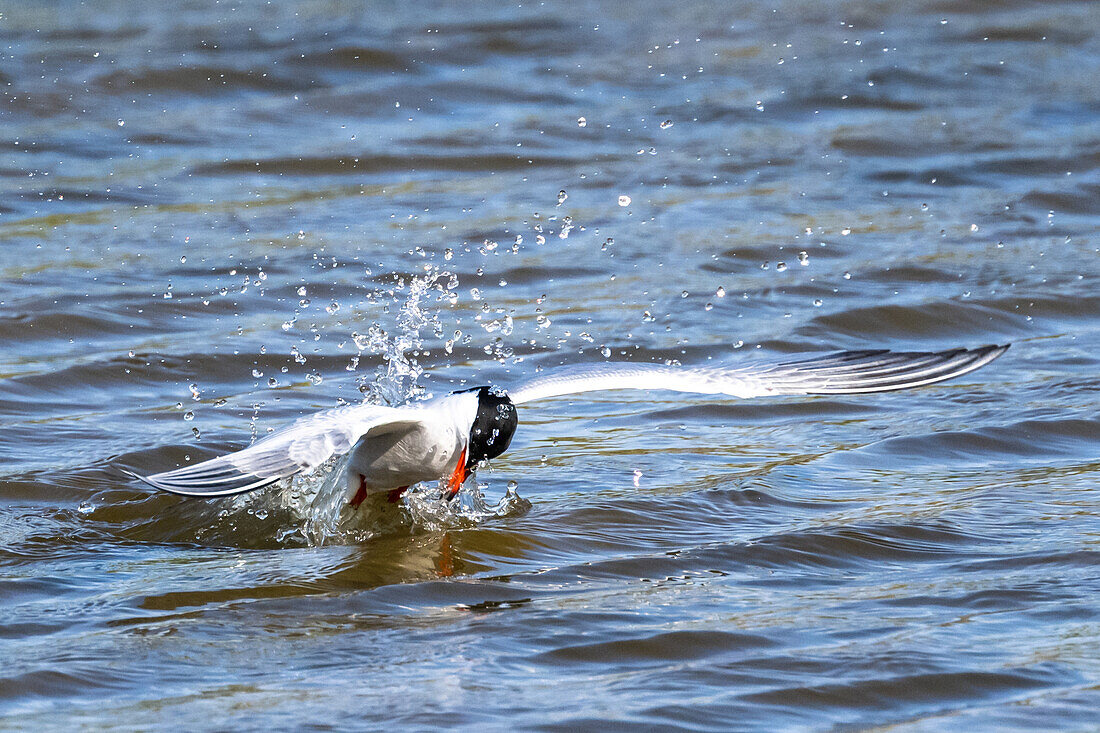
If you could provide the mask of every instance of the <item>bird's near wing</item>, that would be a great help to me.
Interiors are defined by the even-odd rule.
[[[393,408],[384,406],[360,405],[335,408],[304,417],[242,450],[202,462],[146,477],[127,471],[131,475],[154,487],[172,493],[189,496],[216,497],[227,496],[257,489],[298,473],[316,468],[329,458],[347,453],[363,436],[409,429],[419,423],[422,417],[421,412],[414,408]]]
[[[660,364],[609,362],[553,369],[507,392],[513,403],[518,404],[544,398],[592,391],[620,389],[663,390],[707,394],[723,394],[741,398],[776,395],[843,394],[890,391],[929,384],[966,374],[994,360],[1010,347],[1006,345],[933,352],[847,351],[824,356],[772,363],[761,363],[739,368],[702,367],[674,367]]]

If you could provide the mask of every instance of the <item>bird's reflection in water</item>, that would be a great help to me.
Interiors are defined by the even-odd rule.
[[[328,576],[328,581],[334,586],[345,588],[367,589],[391,585],[422,582],[455,577],[483,571],[487,567],[463,557],[460,549],[456,550],[450,530],[410,536],[391,536],[374,538],[354,548],[337,570]]]
[[[455,571],[455,566],[450,533],[445,531],[439,541],[438,550],[438,554],[435,561],[439,576],[446,578],[453,576]]]

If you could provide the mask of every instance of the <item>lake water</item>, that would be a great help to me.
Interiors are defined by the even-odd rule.
[[[463,3],[219,2],[148,3],[23,0],[0,10],[0,697],[0,729],[632,729],[854,730],[1093,729],[1100,687],[1100,4],[1084,2]],[[122,475],[121,468],[153,472],[234,449],[301,414],[347,401],[405,399],[490,382],[505,385],[557,364],[616,359],[717,365],[850,348],[934,349],[1013,342],[993,365],[951,382],[897,394],[748,400],[614,391],[523,405],[514,445],[446,508],[419,491],[404,504],[334,521],[324,472],[286,487],[212,503],[162,495]]]

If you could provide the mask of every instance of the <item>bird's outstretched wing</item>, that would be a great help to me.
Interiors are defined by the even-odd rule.
[[[149,476],[127,473],[161,490],[181,495],[211,497],[227,496],[257,489],[300,472],[315,468],[331,457],[346,453],[365,435],[410,429],[422,420],[421,411],[411,407],[399,408],[370,405],[337,407],[304,417],[286,427],[261,439],[243,450],[177,469]]]
[[[739,368],[703,367],[675,367],[661,364],[610,362],[556,368],[507,390],[512,402],[518,404],[551,397],[592,391],[620,389],[663,390],[707,394],[723,394],[741,398],[777,395],[868,393],[901,389],[934,383],[971,372],[994,360],[1009,348],[1008,344],[934,352],[846,351],[824,356],[787,361],[755,364]]]

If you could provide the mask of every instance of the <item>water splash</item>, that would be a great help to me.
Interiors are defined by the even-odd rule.
[[[384,494],[370,496],[358,509],[349,508],[345,472],[349,455],[329,460],[312,471],[289,478],[261,492],[230,499],[221,512],[223,524],[214,533],[224,536],[227,527],[240,532],[245,523],[254,532],[257,524],[280,546],[297,545],[313,546],[362,543],[374,537],[428,532],[474,526],[488,519],[525,513],[531,504],[519,496],[513,483],[500,500],[493,505],[482,495],[483,485],[468,487],[453,501],[442,500],[439,487],[433,483],[412,487],[401,500],[392,504]],[[459,283],[455,274],[432,267],[421,276],[398,280],[388,294],[400,304],[390,332],[376,322],[363,333],[351,334],[358,351],[351,364],[356,367],[364,354],[379,355],[383,363],[371,374],[358,375],[357,382],[367,404],[400,404],[424,395],[424,388],[417,383],[424,370],[416,358],[422,347],[422,332],[429,327],[437,338],[444,332],[437,305],[450,301]],[[503,332],[511,331],[510,316],[507,325],[496,326]]]
[[[203,528],[198,539],[219,544],[226,542],[236,544],[241,536],[262,542],[265,535],[279,546],[310,546],[360,544],[377,537],[418,534],[473,527],[492,519],[526,514],[532,503],[518,494],[516,482],[509,482],[505,494],[493,504],[484,494],[487,484],[472,481],[453,501],[444,500],[439,485],[431,483],[413,486],[399,502],[391,502],[386,494],[372,494],[355,510],[348,505],[344,471],[349,457],[343,456],[329,461],[311,472],[287,479],[264,491],[227,499],[214,523]]]
[[[364,335],[352,334],[360,355],[367,353],[380,355],[384,363],[375,372],[372,378],[362,374],[359,379],[359,390],[367,395],[367,401],[383,404],[400,404],[423,393],[416,380],[424,373],[415,356],[422,346],[421,329],[430,325],[437,337],[443,334],[443,326],[437,311],[426,307],[429,294],[434,290],[437,294],[436,300],[443,300],[457,285],[457,279],[452,273],[432,268],[423,276],[410,278],[407,282],[401,280],[393,292],[395,296],[405,287],[408,292],[399,309],[393,333],[387,333],[380,324],[373,324]]]

